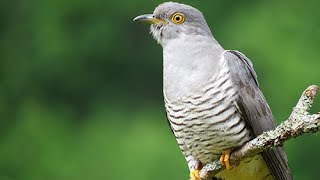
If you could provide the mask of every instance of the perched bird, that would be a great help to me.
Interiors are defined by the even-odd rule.
[[[199,170],[210,161],[220,159],[227,169],[217,174],[215,178],[231,180],[236,179],[254,180],[265,179],[288,180],[292,178],[287,162],[286,154],[281,146],[244,160],[232,168],[229,163],[229,155],[231,151],[264,132],[275,128],[274,118],[268,105],[259,87],[256,73],[251,62],[244,54],[234,50],[225,50],[214,38],[201,12],[195,8],[188,5],[172,2],[166,2],[158,6],[152,14],[141,15],[133,19],[150,23],[153,36],[163,48],[163,92],[168,121],[190,169],[190,176],[192,180],[199,180]]]

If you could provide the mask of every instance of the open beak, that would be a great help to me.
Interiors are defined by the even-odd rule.
[[[166,23],[166,22],[160,19],[156,18],[155,18],[153,14],[145,14],[143,15],[142,15],[135,17],[133,21],[138,21],[145,22],[151,24]]]

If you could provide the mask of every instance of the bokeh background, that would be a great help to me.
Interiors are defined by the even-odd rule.
[[[138,15],[151,12],[162,1],[124,0],[111,1],[103,0],[45,0],[1,0],[0,5],[0,171],[0,180],[94,180],[151,179],[155,180],[172,179],[188,179],[188,170],[184,159],[167,124],[162,97],[162,48],[150,37],[148,25],[132,22],[133,18]],[[227,49],[237,49],[246,54],[254,63],[262,89],[278,122],[287,118],[302,92],[310,84],[320,84],[319,66],[320,16],[319,9],[320,1],[301,1],[297,0],[283,1],[236,1],[226,0],[204,1],[186,0],[181,2],[193,5],[202,11],[217,40]],[[299,180],[318,179],[320,152],[320,135],[305,135],[287,142],[285,146],[294,177]],[[313,107],[313,113],[320,110],[319,99]]]

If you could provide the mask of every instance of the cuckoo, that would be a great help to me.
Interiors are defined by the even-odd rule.
[[[230,166],[229,159],[230,152],[265,131],[271,130],[275,128],[274,118],[268,105],[259,87],[256,73],[250,60],[241,52],[234,50],[225,50],[213,36],[201,12],[195,8],[188,5],[172,2],[167,2],[157,6],[153,13],[138,16],[133,20],[151,23],[151,34],[163,48],[163,91],[166,111],[168,121],[179,146],[187,162],[192,180],[199,180],[199,170],[210,161],[220,159],[221,163],[225,165],[226,169],[216,175],[216,179],[239,180],[254,180],[265,179],[288,180],[292,178],[283,147],[278,147],[247,159],[234,166]]]

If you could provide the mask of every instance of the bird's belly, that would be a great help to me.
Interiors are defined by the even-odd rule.
[[[250,134],[248,129],[246,128],[245,123],[236,112],[235,108],[230,108],[232,109],[226,111],[225,114],[221,114],[219,117],[214,117],[207,119],[199,119],[194,122],[195,125],[189,125],[190,128],[186,127],[187,131],[176,132],[176,136],[181,137],[179,138],[180,144],[184,145],[179,147],[187,153],[192,155],[203,164],[207,164],[211,160],[219,158],[223,150],[230,149],[240,146],[246,142],[250,139]],[[222,124],[221,120],[226,116],[230,117],[224,120]]]

